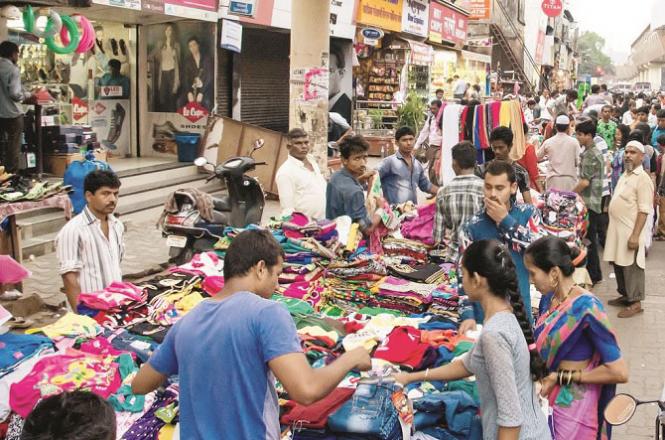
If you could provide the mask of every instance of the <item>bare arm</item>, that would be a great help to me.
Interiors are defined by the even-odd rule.
[[[646,223],[647,218],[648,216],[649,215],[643,212],[639,212],[631,235],[633,238],[638,239]]]
[[[462,379],[470,376],[473,374],[468,371],[461,360],[456,361],[451,363],[434,369],[410,373],[400,373],[395,376],[396,380],[403,385],[406,385],[413,382],[432,381],[452,381]]]
[[[574,189],[573,191],[580,195],[582,191],[583,191],[590,185],[590,181],[586,179],[580,179],[577,185]]]
[[[78,272],[68,272],[62,275],[63,283],[67,299],[73,311],[76,312],[78,302],[78,298],[81,292],[79,281],[79,276]]]
[[[532,199],[530,190],[529,189],[521,193],[524,201],[524,203],[533,205],[533,201]]]
[[[142,366],[136,376],[133,380],[131,385],[133,394],[147,394],[153,391],[163,384],[168,377],[156,371],[149,363],[142,364]]]
[[[580,377],[580,383],[591,384],[608,384],[627,383],[629,377],[627,365],[624,359],[622,358],[615,361],[601,365],[588,372],[582,370]]]
[[[309,405],[321,399],[330,393],[344,378],[349,371],[356,368],[363,369],[368,369],[372,366],[369,354],[364,348],[360,347],[341,356],[337,360],[325,367],[315,369],[311,367],[303,353],[291,353],[280,356],[271,360],[268,364],[270,368],[285,388],[291,398],[302,405]]]
[[[508,427],[498,426],[497,440],[518,440],[521,427]]]

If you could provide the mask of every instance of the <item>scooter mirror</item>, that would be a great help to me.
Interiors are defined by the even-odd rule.
[[[638,403],[635,398],[627,394],[617,394],[608,404],[604,412],[604,419],[612,426],[622,425],[628,422],[633,416],[636,410]]]
[[[199,157],[195,159],[194,164],[199,167],[205,166],[208,162],[206,158],[204,157]]]

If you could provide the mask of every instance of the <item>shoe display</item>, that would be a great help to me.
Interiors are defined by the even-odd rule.
[[[121,39],[119,42],[120,50],[123,55],[126,56],[128,55],[127,47],[124,39]]]
[[[110,41],[111,46],[113,55],[116,56],[118,55],[118,44],[114,37]]]
[[[106,139],[102,143],[109,148],[113,149],[117,149],[115,143],[119,138],[122,131],[122,127],[126,115],[126,111],[120,103],[116,103],[116,107],[111,110],[110,129]]]

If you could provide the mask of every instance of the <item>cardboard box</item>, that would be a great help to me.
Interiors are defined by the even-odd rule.
[[[74,153],[72,154],[48,154],[44,156],[44,171],[58,177],[63,177],[66,169],[72,162],[83,160],[83,156],[79,153]],[[94,154],[96,159],[105,162],[107,161],[107,150],[96,150]]]

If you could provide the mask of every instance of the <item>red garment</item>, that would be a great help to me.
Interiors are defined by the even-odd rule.
[[[388,361],[397,364],[407,366],[415,370],[421,363],[431,345],[421,342],[421,331],[412,327],[404,326],[394,328],[387,338],[383,345],[376,349],[374,357]]]
[[[535,150],[535,146],[532,144],[527,144],[524,156],[517,162],[526,169],[529,175],[531,188],[537,189],[538,187],[536,183],[539,177],[539,173],[537,156]]]
[[[421,330],[421,342],[428,344],[435,347],[444,346],[451,351],[453,351],[455,346],[456,342],[457,331],[453,330]]]
[[[280,420],[281,424],[286,425],[296,424],[305,428],[322,429],[326,427],[329,415],[333,413],[338,409],[352,397],[355,390],[352,388],[335,388],[329,395],[315,403],[307,406],[292,402],[287,402],[286,407],[291,407],[292,409],[282,416]]]
[[[460,115],[460,125],[459,123],[460,128],[459,139],[462,140],[468,140],[465,137],[466,122],[467,114],[469,110],[469,106],[464,106],[462,111]]]

